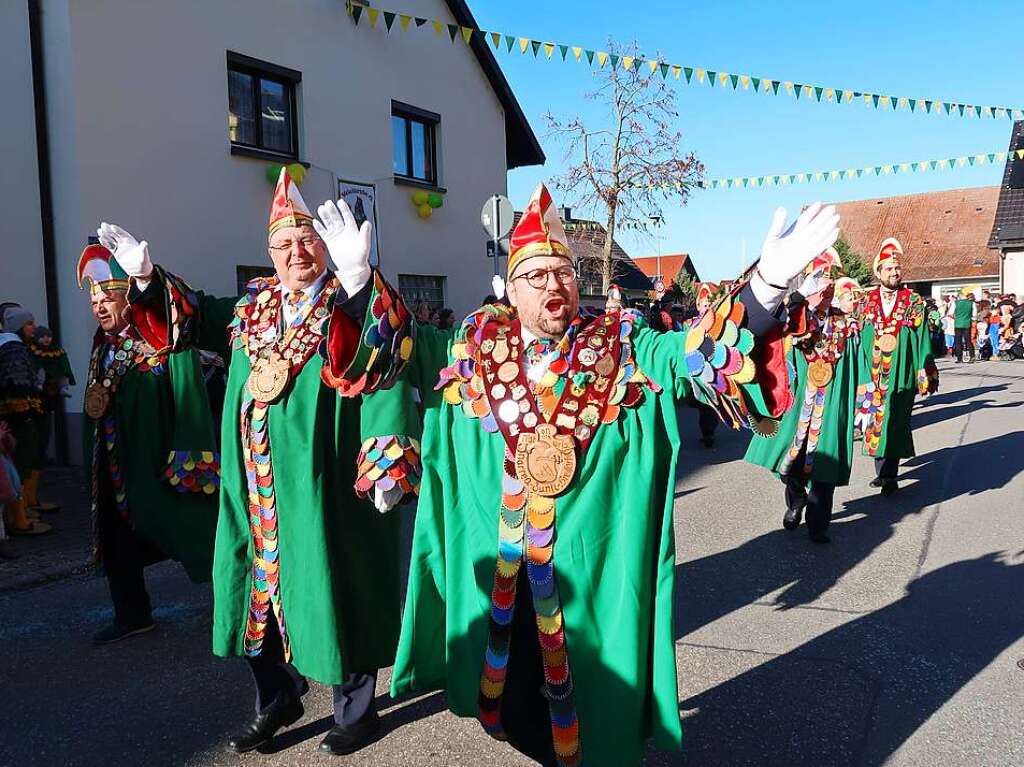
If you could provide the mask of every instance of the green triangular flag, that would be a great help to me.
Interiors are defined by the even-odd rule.
[[[617,67],[620,57],[616,55],[610,55],[609,58],[611,65],[611,69],[613,70]]]
[[[717,71],[707,70],[706,75],[711,87],[715,87],[715,85],[717,78]]]
[[[495,50],[499,50],[502,36],[501,33],[496,32],[492,32],[490,36],[491,36],[492,44]]]
[[[383,15],[385,23],[386,29],[389,33],[394,23],[396,18],[396,13],[388,11],[383,11]]]
[[[974,108],[976,115],[980,118],[982,114],[982,107],[979,106],[975,106]]]
[[[915,111],[916,99],[909,99],[908,101],[910,110],[912,113]]]
[[[507,35],[506,34],[505,39],[508,52],[511,52],[515,44],[515,37]]]
[[[447,26],[450,37],[453,44],[460,33],[460,29],[458,25],[453,25],[449,24]]]
[[[995,153],[991,153],[987,155],[987,158],[989,162],[990,163],[994,162],[995,158]]]
[[[421,27],[425,25],[428,21],[428,19],[420,17],[415,17],[414,22],[417,27]]]
[[[961,104],[958,104],[957,107],[961,118],[964,114],[965,105]]]
[[[691,83],[690,82],[694,72],[693,68],[689,67],[684,67],[684,75],[687,83]]]
[[[759,78],[751,78],[751,82],[755,93],[759,91],[760,87],[761,79]]]
[[[536,57],[540,48],[542,44],[541,41],[531,40],[531,45],[533,52],[534,56]]]
[[[879,96],[877,95],[872,95],[871,97],[874,107],[877,109],[879,101]]]
[[[559,45],[559,50],[561,54],[563,61],[566,60],[567,54],[569,47],[568,45]]]
[[[773,94],[777,96],[778,90],[780,85],[780,81],[773,81],[772,80],[771,85],[773,92]]]
[[[816,86],[814,89],[817,101],[820,102],[825,88]]]
[[[738,75],[730,75],[730,79],[732,86],[734,90],[736,89],[738,85],[739,77]]]
[[[861,177],[863,173],[863,169],[857,169],[856,172],[857,177]]]
[[[930,99],[925,101],[926,111],[928,113],[930,113],[933,103]]]
[[[975,162],[975,157],[972,155],[967,158],[969,165],[973,166]]]
[[[796,98],[799,101],[804,86],[802,84],[793,82],[794,93]]]
[[[363,11],[363,6],[356,4],[351,5],[351,11],[354,22],[358,25],[360,19]]]
[[[945,111],[947,115],[950,113],[951,107],[952,105],[949,103],[945,103],[944,106]]]
[[[935,169],[937,165],[937,161],[933,160],[929,162],[929,165],[930,169],[934,170]]]
[[[666,63],[662,63],[659,65],[660,73],[664,80],[666,78],[669,71],[669,65]]]
[[[593,65],[593,61],[595,53],[593,50],[585,50],[585,54],[589,64]]]

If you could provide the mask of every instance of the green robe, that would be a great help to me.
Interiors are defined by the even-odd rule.
[[[392,664],[400,622],[399,518],[396,513],[381,514],[368,502],[357,497],[354,488],[361,441],[371,437],[414,433],[416,418],[406,385],[360,398],[343,398],[321,380],[322,358],[314,352],[279,400],[269,405],[267,419],[276,501],[281,604],[292,661],[298,672],[325,684],[340,684],[348,674],[375,670]],[[251,533],[247,482],[240,435],[241,413],[251,366],[241,343],[228,344],[229,324],[236,336],[240,329],[237,315],[264,290],[276,285],[274,281],[254,280],[241,300],[200,296],[198,345],[220,351],[230,361],[222,424],[222,481],[214,563],[213,650],[219,656],[245,656],[247,627],[254,582],[254,541]]]
[[[832,378],[821,391],[815,386],[808,387],[808,358],[797,344],[792,344],[786,358],[794,373],[793,382],[794,404],[779,423],[778,431],[772,436],[753,435],[744,458],[749,462],[765,467],[778,475],[796,473],[790,470],[792,463],[802,449],[810,456],[811,472],[804,474],[807,480],[842,486],[848,485],[853,461],[853,433],[859,361],[859,327],[843,315],[834,313],[812,332],[811,343],[824,340],[833,334],[846,336],[844,351],[835,362]],[[820,418],[815,412],[815,398],[819,398]],[[817,434],[816,442],[812,433],[816,428]]]
[[[124,489],[121,510],[94,510],[94,522],[99,525],[99,513],[126,513],[136,533],[173,559],[180,561],[193,583],[210,580],[215,528],[217,523],[216,460],[213,427],[196,351],[187,350],[146,359],[130,368],[120,380],[106,414],[97,421],[83,414],[83,465],[88,467],[96,505],[96,481],[117,482],[110,474],[115,466]],[[206,444],[185,444],[175,439],[180,433],[177,422],[184,410],[205,419],[211,440]],[[214,469],[188,471],[168,458],[185,450],[201,461],[203,451]],[[197,478],[196,490],[183,491],[169,481],[168,469]],[[103,558],[97,526],[95,536],[97,561],[102,564]],[[94,344],[94,353],[108,344],[99,333]],[[97,471],[108,471],[107,477],[92,479]],[[90,370],[89,383],[94,380],[94,370]]]
[[[898,291],[894,312],[900,311],[904,316],[897,330],[897,346],[889,356],[875,344],[885,321],[881,308],[880,287],[868,292],[862,318],[860,381],[858,389],[858,417],[862,422],[864,454],[879,458],[903,458],[915,455],[911,426],[911,413],[916,395],[928,393],[930,387],[937,386],[937,375],[926,320],[926,306],[922,298],[908,287]]]
[[[655,333],[635,316],[631,338],[637,369],[655,384],[635,406],[622,407],[616,420],[601,426],[577,467],[575,480],[556,502],[556,532],[553,561],[560,595],[584,764],[620,767],[639,763],[645,739],[652,736],[661,748],[681,749],[673,621],[674,545],[672,518],[678,439],[675,396],[694,370],[708,369],[686,346],[688,332]],[[458,335],[421,327],[408,377],[422,394],[425,413],[423,445],[424,476],[417,513],[402,633],[393,676],[392,695],[444,687],[450,710],[460,716],[476,716],[488,638],[498,541],[505,442],[500,433],[484,431],[482,421],[435,389],[440,369],[451,364],[467,324]],[[752,386],[743,397],[752,410],[765,411],[760,391]],[[515,673],[513,656],[508,673]]]

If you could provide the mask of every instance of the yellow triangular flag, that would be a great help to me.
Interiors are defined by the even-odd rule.
[[[967,158],[966,156],[962,156],[958,158],[957,159],[957,164],[960,168],[961,167],[965,166],[967,162]]]
[[[498,32],[491,32],[490,35],[492,42],[493,47],[497,50],[501,50],[500,49],[502,34]]]
[[[832,102],[835,97],[835,93],[834,89],[830,88],[826,88],[825,95],[827,102]]]
[[[795,93],[794,88],[794,83],[787,81],[783,83],[784,89],[791,94]]]
[[[928,168],[928,164],[930,164],[926,161],[919,161],[917,164],[918,169],[922,171],[926,170]]]
[[[718,80],[723,86],[728,84],[730,77],[729,73],[723,72],[718,73]]]
[[[809,98],[814,95],[814,91],[813,87],[809,85],[805,85],[803,91],[805,96]]]
[[[469,44],[474,30],[472,28],[464,27],[460,27],[461,34],[466,44]]]
[[[1005,162],[1007,154],[1008,153],[1004,151],[1000,151],[995,153],[996,159],[1000,162]]]
[[[893,170],[893,166],[891,165],[883,165],[882,167],[882,171],[884,175],[888,175],[892,174]]]
[[[581,47],[574,46],[572,49],[575,58],[578,62],[580,60],[583,50]]]
[[[829,172],[829,176],[830,180],[838,179],[840,175],[840,171],[836,170],[833,170]]]
[[[907,97],[900,97],[898,103],[898,107],[896,108],[903,109],[908,108],[909,105],[909,101]]]
[[[655,60],[648,60],[647,64],[648,64],[649,69],[652,74],[656,72],[659,66],[659,62]]]
[[[987,155],[983,154],[975,155],[975,162],[980,165],[983,165],[987,163]]]
[[[377,23],[380,11],[374,8],[367,8],[367,12],[370,23],[371,28],[375,28]]]
[[[915,105],[917,109],[925,109],[925,105],[924,100],[920,99],[917,99]]]
[[[946,159],[941,159],[937,161],[936,169],[939,171],[944,171],[946,168]]]
[[[406,14],[400,14],[399,19],[400,27],[401,31],[408,31],[412,18],[412,17]]]
[[[705,78],[706,72],[702,69],[698,68],[694,70],[697,77],[699,83],[703,84]]]
[[[898,167],[899,172],[908,172],[910,169],[910,163],[901,163]]]
[[[554,44],[550,43],[545,43],[544,48],[547,58],[551,59],[554,49]]]
[[[682,67],[679,65],[672,65],[672,72],[676,80],[680,79],[682,71]]]
[[[521,53],[525,54],[530,45],[530,40],[521,36],[519,39],[519,46],[521,50]]]
[[[634,61],[634,57],[628,56],[624,56],[620,58],[624,69],[627,71],[631,70]]]
[[[605,52],[597,52],[596,56],[599,63],[599,67],[603,68],[608,58],[608,54]]]
[[[824,175],[822,172],[818,172],[814,174],[814,179],[817,181],[821,181],[824,179]]]
[[[1017,159],[1024,159],[1024,149],[1019,149],[1014,151],[1017,157]]]
[[[865,104],[870,106],[872,103],[872,95],[870,94],[863,94],[863,100]]]
[[[853,98],[853,93],[850,89],[843,92],[843,96],[847,103],[851,103]]]
[[[433,20],[432,25],[435,34],[440,34],[445,30],[445,26],[441,21]]]
[[[750,77],[746,75],[740,75],[739,80],[744,90],[748,90],[750,85]]]

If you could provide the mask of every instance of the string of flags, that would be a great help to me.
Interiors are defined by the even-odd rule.
[[[1010,151],[1002,151],[937,159],[887,164],[863,167],[788,174],[705,179],[700,186],[706,189],[745,188],[850,180],[865,177],[889,175],[903,173],[915,173],[950,170],[967,166],[981,166],[998,163],[1004,163],[1008,157],[1012,156],[1019,160],[1024,160],[1024,148]]]
[[[1024,119],[1024,108],[973,104],[962,102],[883,94],[863,90],[740,74],[694,66],[686,66],[644,56],[624,56],[574,45],[557,43],[473,28],[408,14],[366,6],[352,0],[347,0],[347,10],[357,26],[364,17],[370,30],[382,26],[388,35],[397,28],[401,32],[430,27],[438,38],[447,36],[452,44],[461,39],[467,46],[475,39],[490,46],[497,52],[525,55],[552,60],[583,62],[592,67],[631,70],[635,67],[647,67],[652,74],[658,74],[664,79],[672,78],[689,86],[703,86],[775,96],[786,95],[812,102],[837,105],[859,103],[878,109],[965,118]]]

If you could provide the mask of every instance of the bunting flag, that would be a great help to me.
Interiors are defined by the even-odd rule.
[[[863,104],[876,110],[907,111],[914,114],[947,116],[962,118],[1024,119],[1024,107],[981,105],[952,101],[875,93],[858,89],[797,82],[676,64],[642,55],[621,56],[579,46],[486,31],[388,10],[369,7],[347,0],[347,11],[357,26],[366,18],[369,29],[383,29],[385,34],[415,30],[429,26],[437,37],[444,38],[444,31],[452,44],[460,40],[467,45],[477,42],[491,47],[496,53],[517,54],[541,60],[584,63],[592,68],[632,70],[645,67],[665,80],[672,78],[682,85],[710,87],[728,91],[777,96],[781,93],[799,100],[828,105]]]
[[[705,179],[699,186],[706,189],[745,188],[792,185],[807,183],[842,181],[865,177],[890,175],[902,173],[915,173],[950,170],[967,166],[980,166],[1006,162],[1007,157],[1012,156],[1019,160],[1024,160],[1024,149],[1017,149],[937,159],[895,163],[856,168],[836,169],[802,173]]]

